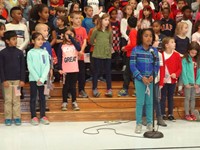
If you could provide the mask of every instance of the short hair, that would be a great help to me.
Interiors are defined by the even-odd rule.
[[[166,48],[165,45],[169,43],[170,40],[174,40],[174,37],[164,37],[162,41],[162,49],[163,51],[167,49]]]
[[[40,36],[40,35],[44,38],[42,34],[38,32],[34,32],[32,35],[32,40],[34,40]]]
[[[185,0],[177,0],[177,3],[181,1],[185,2]]]
[[[164,10],[168,10],[170,14],[171,11],[170,8],[166,7],[161,10],[163,13]]]
[[[181,11],[184,12],[187,10],[191,10],[191,7],[187,5],[185,7],[184,5]]]
[[[22,11],[22,9],[20,7],[16,6],[14,7],[12,7],[10,11],[10,16],[12,17],[13,10],[14,11],[18,10]]]
[[[71,13],[70,14],[70,18],[74,18],[75,15],[81,15],[81,12],[79,11],[75,11]]]
[[[152,45],[155,40],[155,36],[154,32],[152,28],[147,28],[145,29],[141,29],[138,31],[137,38],[137,45],[142,45],[143,43],[143,36],[144,32],[149,31],[152,33]]]
[[[68,19],[67,21],[66,16],[60,16],[56,19],[59,19],[63,21],[65,26],[66,25],[68,24]]]
[[[47,27],[48,29],[48,25],[47,25],[43,23],[39,23],[35,26],[35,30],[36,32],[41,31],[39,30],[43,27]]]
[[[14,30],[10,30],[5,32],[4,31],[4,35],[3,39],[4,41],[9,40],[13,37],[17,37],[17,35],[15,31]]]
[[[152,24],[153,27],[153,24],[158,23],[161,27],[161,21],[159,20],[155,20]]]
[[[85,6],[84,9],[84,11],[86,11],[90,8],[93,9],[93,7],[91,6]]]
[[[61,12],[66,13],[66,11],[65,7],[59,6],[55,8],[56,12]]]
[[[137,24],[137,18],[133,16],[132,16],[130,17],[129,17],[127,21],[129,26],[132,28],[135,28]]]

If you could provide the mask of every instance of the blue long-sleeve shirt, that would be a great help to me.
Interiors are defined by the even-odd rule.
[[[150,51],[150,49],[153,49],[154,51],[155,57],[156,55],[156,60],[154,69],[155,73],[155,76],[157,76],[159,69],[159,63],[158,50],[153,47],[149,47],[149,49],[147,50],[144,49],[142,45],[138,46],[136,46],[132,51],[132,53],[130,59],[130,68],[132,72],[134,77],[139,80],[142,80],[143,76],[148,77],[153,75],[153,57]]]

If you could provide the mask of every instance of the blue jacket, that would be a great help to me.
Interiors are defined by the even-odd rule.
[[[182,61],[182,73],[181,75],[183,80],[183,84],[185,85],[192,84],[196,84],[200,85],[200,68],[197,69],[197,71],[196,82],[194,79],[194,65],[191,57],[189,55],[189,64],[186,59],[187,58],[183,58]]]

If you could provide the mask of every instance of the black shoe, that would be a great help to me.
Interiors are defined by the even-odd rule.
[[[164,115],[162,116],[163,120],[167,120],[168,119],[166,115]]]
[[[25,94],[21,93],[20,99],[24,99],[24,95]]]
[[[168,120],[175,122],[177,120],[171,115],[169,115],[168,118]]]

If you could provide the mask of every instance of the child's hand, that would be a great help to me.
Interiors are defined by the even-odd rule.
[[[84,54],[85,53],[81,51],[78,53],[79,57],[82,57]]]
[[[53,77],[53,69],[50,69],[49,76],[51,80]]]
[[[159,86],[160,91],[163,87],[164,86]]]
[[[148,78],[150,83],[153,81],[153,76],[151,76]]]
[[[125,46],[124,46],[120,49],[124,52],[126,52]]]
[[[21,80],[19,84],[20,86],[21,87],[22,87],[26,84],[22,81]]]
[[[199,87],[199,85],[195,84],[194,87],[196,89],[200,88]]]
[[[61,75],[65,73],[61,70],[58,71]]]
[[[37,82],[37,85],[41,85],[42,83],[39,79]]]
[[[192,87],[188,84],[184,86],[186,87],[184,88],[190,88]]]
[[[147,77],[143,77],[142,80],[145,85],[149,85],[149,79]]]
[[[176,75],[177,74],[173,73],[169,76],[171,76],[171,78],[176,79]]]
[[[9,87],[9,83],[6,81],[3,82],[3,87],[8,88]]]

